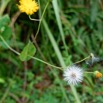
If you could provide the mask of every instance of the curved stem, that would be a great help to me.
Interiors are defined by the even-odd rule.
[[[94,54],[93,53],[89,53],[91,54],[87,57],[86,57],[83,59],[79,61],[74,63],[75,64],[81,63],[82,62],[90,58],[93,58],[94,56]]]
[[[42,60],[38,58],[27,55],[30,57],[33,59],[34,59],[48,65],[54,68],[61,69],[59,70],[63,70],[63,68],[61,67],[55,66]],[[8,45],[8,44],[0,34],[1,41],[2,40],[7,47],[13,52],[18,55],[20,55],[20,53],[15,50]]]
[[[63,68],[62,67],[58,67],[48,63],[38,58],[30,56],[31,58],[41,62],[50,66],[61,70],[63,71]]]
[[[30,14],[29,16],[29,19],[35,21],[41,21],[41,19],[37,19],[31,18]]]
[[[45,7],[40,20],[37,31],[35,37],[35,41],[36,39],[36,38],[39,32],[41,24],[41,22],[44,16],[46,10],[51,0],[48,0],[48,1]],[[29,16],[30,20],[36,21],[36,19],[31,19]]]
[[[1,41],[2,40],[7,47],[13,52],[18,55],[20,55],[20,53],[15,50],[8,45],[8,44],[0,34]]]
[[[81,60],[74,63],[72,64],[77,64],[82,62],[85,61],[85,60],[90,58],[91,56],[90,54],[89,56]]]
[[[59,67],[51,64],[40,59],[35,57],[33,57],[29,55],[28,56],[35,60],[39,61],[52,67],[55,68],[59,69],[63,71],[63,67]],[[0,34],[1,41],[2,40],[7,47],[13,52],[18,55],[20,55],[20,53],[15,50],[8,45],[8,44]],[[75,64],[79,63],[91,57],[91,53],[90,56],[87,57],[73,64]],[[91,73],[89,72],[84,72],[87,73]],[[92,71],[92,73],[93,73],[93,72]]]

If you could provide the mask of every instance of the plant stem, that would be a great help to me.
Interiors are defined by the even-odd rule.
[[[63,68],[61,67],[55,66],[42,60],[38,58],[27,55],[30,57],[35,60],[39,61],[52,67],[55,68],[59,69],[63,71]],[[8,44],[0,34],[1,41],[2,40],[7,47],[13,52],[18,55],[20,55],[20,53],[15,50],[8,45]]]
[[[41,19],[37,19],[31,18],[30,14],[29,16],[29,19],[35,21],[41,21]]]
[[[45,7],[40,20],[37,31],[35,37],[35,41],[36,39],[40,29],[42,19],[43,19],[45,12],[51,0],[48,0],[48,1]],[[36,21],[36,19],[31,19],[29,16],[30,20]]]
[[[72,64],[77,64],[82,62],[85,61],[85,60],[90,58],[91,56],[90,54],[89,56],[77,62],[76,62]]]
[[[72,64],[77,64],[82,62],[90,58],[93,58],[94,56],[94,54],[93,53],[89,53],[91,54],[87,57],[86,57],[83,59],[77,62],[76,62]]]
[[[8,45],[8,44],[0,34],[1,41],[2,40],[7,47],[13,52],[18,55],[20,55],[20,53],[15,50]]]
[[[49,29],[47,24],[45,20],[43,20],[43,25],[46,31],[49,38],[54,49],[60,63],[63,68],[67,67],[66,66],[61,53],[54,38],[53,35]],[[77,92],[74,86],[72,85],[70,85],[72,91],[77,102],[75,103],[81,103],[78,96]],[[62,90],[65,98],[68,103],[69,103],[68,97],[67,96],[65,92],[63,91],[65,91],[63,87],[63,83],[61,86],[62,86],[63,90]]]
[[[50,66],[54,68],[55,68],[59,69],[63,71],[63,68],[62,67],[58,67],[48,63],[38,58],[30,56],[31,58],[41,62]]]

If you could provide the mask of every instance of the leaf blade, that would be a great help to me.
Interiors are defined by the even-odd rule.
[[[26,61],[30,60],[32,56],[36,53],[36,48],[31,41],[24,47],[24,48],[22,52],[21,52],[19,57],[21,61]]]

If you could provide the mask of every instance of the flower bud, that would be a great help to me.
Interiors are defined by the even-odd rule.
[[[96,78],[101,78],[102,77],[102,73],[98,71],[94,71],[94,74]]]

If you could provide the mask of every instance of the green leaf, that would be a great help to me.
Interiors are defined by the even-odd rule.
[[[9,27],[10,21],[10,19],[8,15],[4,15],[3,17],[0,17],[0,35],[2,35],[5,40],[9,40],[11,38],[12,34],[12,30],[10,26]]]
[[[1,34],[5,40],[9,40],[12,36],[12,31],[11,27],[5,26],[3,32],[2,30]]]
[[[0,32],[2,28],[2,27],[6,26],[10,23],[10,19],[8,15],[4,15],[3,17],[0,17]]]
[[[19,57],[21,61],[26,61],[30,59],[31,59],[31,58],[36,52],[36,48],[31,41],[24,47],[24,48]]]

